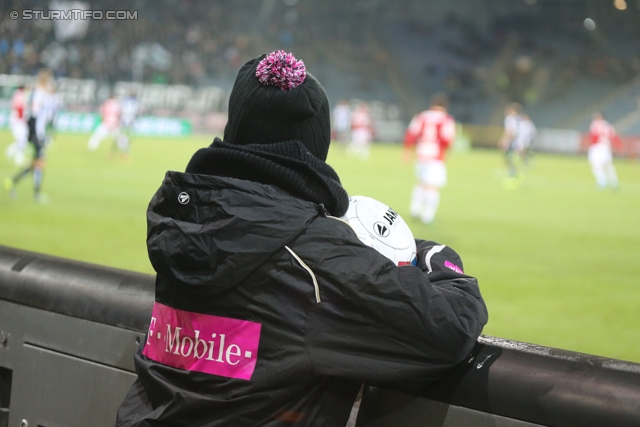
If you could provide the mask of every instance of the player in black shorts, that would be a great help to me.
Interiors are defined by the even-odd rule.
[[[41,191],[43,175],[46,133],[46,112],[45,105],[51,93],[53,78],[51,71],[47,69],[41,69],[37,76],[35,87],[28,96],[27,106],[28,112],[28,140],[33,150],[33,157],[30,165],[22,169],[12,178],[8,178],[5,182],[5,187],[9,190],[12,197],[16,196],[15,186],[28,174],[33,173],[34,196],[37,202],[43,202]]]

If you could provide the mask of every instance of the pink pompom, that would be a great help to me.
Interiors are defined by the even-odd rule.
[[[279,87],[282,90],[290,90],[298,86],[304,82],[306,77],[306,69],[303,61],[296,59],[291,53],[287,53],[283,50],[279,50],[271,53],[261,60],[258,65],[256,71],[256,76],[262,85],[271,85]]]

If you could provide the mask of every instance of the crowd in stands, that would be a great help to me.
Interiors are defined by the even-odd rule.
[[[510,14],[495,19],[487,30],[483,32],[469,22],[462,22],[451,16],[444,23],[428,26],[415,19],[411,19],[407,27],[413,37],[422,37],[440,41],[440,50],[451,57],[450,61],[434,60],[425,62],[423,74],[427,79],[436,80],[452,94],[453,101],[472,102],[491,96],[502,95],[506,99],[524,104],[534,104],[544,99],[553,100],[564,95],[578,79],[587,79],[595,83],[624,84],[640,74],[640,46],[637,42],[640,31],[640,27],[628,28],[627,21],[620,21],[621,14],[608,4],[596,13],[599,26],[596,31],[589,31],[583,24],[584,15],[579,8],[557,8],[549,2],[547,10],[541,7],[537,13],[523,14]],[[632,18],[634,11],[626,15]]]
[[[329,74],[339,75],[334,81],[347,81],[354,93],[367,93],[377,86],[394,87],[388,74],[391,68],[401,69],[405,65],[397,47],[388,42],[389,32],[398,32],[388,24],[392,19],[411,37],[425,39],[438,46],[442,55],[431,56],[419,50],[409,51],[409,55],[423,58],[422,71],[396,80],[395,84],[412,85],[427,97],[434,87],[450,92],[452,104],[471,104],[497,95],[527,105],[562,95],[579,78],[622,83],[640,73],[640,47],[632,45],[639,34],[632,21],[620,33],[619,40],[605,35],[615,31],[587,31],[582,24],[582,15],[566,7],[557,9],[554,2],[541,2],[535,13],[497,14],[489,25],[484,27],[452,15],[435,25],[429,24],[394,4],[371,0],[352,2],[333,0],[318,2],[302,0],[265,0],[259,3],[251,0],[215,0],[204,2],[189,0],[139,0],[116,8],[112,2],[95,1],[87,4],[93,10],[123,9],[137,12],[137,20],[91,20],[84,37],[67,40],[57,39],[53,20],[12,20],[8,12],[53,7],[36,0],[6,0],[0,8],[0,74],[35,74],[43,65],[51,69],[56,77],[90,78],[109,83],[126,80],[199,86],[231,82],[240,65],[257,53],[280,48],[297,53],[322,81],[332,82]],[[428,83],[416,88],[416,81]]]
[[[91,9],[108,10],[119,9],[137,12],[137,19],[123,20],[91,20],[86,33],[82,38],[63,41],[56,40],[53,20],[33,20],[11,19],[8,12],[28,9],[43,10],[43,2],[11,0],[3,4],[0,25],[0,73],[23,74],[34,74],[39,68],[46,66],[52,69],[56,77],[91,78],[111,82],[141,77],[144,81],[198,85],[204,83],[209,77],[236,73],[239,64],[254,52],[248,52],[249,40],[243,27],[243,6],[246,1],[230,2],[217,1],[205,2],[177,1],[143,1],[116,6],[104,3],[91,3]],[[150,46],[155,48],[155,58],[145,63],[140,76],[136,76],[135,52]],[[168,60],[158,61],[158,49]]]
[[[351,24],[358,11],[336,17],[331,8],[334,1],[320,4],[300,3],[296,1],[266,1],[260,6],[249,0],[199,2],[186,0],[140,1],[117,7],[98,2],[90,3],[91,10],[123,9],[137,12],[137,19],[123,20],[91,20],[85,35],[81,38],[63,41],[56,39],[53,20],[33,20],[11,19],[8,12],[30,9],[47,11],[50,6],[31,0],[9,0],[3,4],[0,22],[0,74],[33,74],[43,66],[53,69],[55,77],[91,78],[108,82],[133,79],[161,83],[201,85],[220,79],[233,79],[239,66],[258,52],[278,47],[305,51],[304,60],[313,63],[330,62],[337,57],[347,59],[332,61],[346,68],[373,60],[384,60],[379,51],[374,55],[370,40],[359,37],[363,31]],[[362,66],[358,74],[362,83],[375,77],[376,68]],[[146,49],[153,50],[152,61],[146,61],[141,72],[135,63]]]

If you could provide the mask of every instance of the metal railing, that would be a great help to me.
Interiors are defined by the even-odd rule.
[[[0,246],[0,427],[98,426],[113,426],[116,409],[134,380],[133,353],[147,329],[154,298],[154,284],[152,276],[69,260]],[[640,427],[640,364],[572,352],[486,336],[482,335],[469,358],[441,381],[411,396],[393,391],[370,388],[359,425],[370,427],[490,426],[521,427],[541,425],[559,427],[595,426]]]

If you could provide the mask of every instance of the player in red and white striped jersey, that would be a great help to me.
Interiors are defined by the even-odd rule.
[[[447,172],[445,164],[445,153],[454,140],[456,133],[455,120],[447,111],[449,100],[447,94],[439,93],[432,96],[430,108],[414,116],[405,134],[404,145],[404,160],[409,161],[412,157],[415,150],[416,158],[416,172],[419,183],[413,187],[410,206],[410,214],[428,224],[433,223],[440,200],[440,189],[446,185],[447,179]]]
[[[11,178],[5,179],[5,188],[10,191],[12,197],[16,196],[16,185],[29,174],[33,174],[34,197],[37,202],[43,202],[43,197],[41,191],[45,161],[44,156],[45,152],[46,120],[43,107],[50,95],[53,83],[53,73],[48,69],[44,68],[39,71],[36,77],[36,83],[33,89],[28,95],[24,95],[23,101],[22,115],[26,120],[28,132],[28,142],[32,144],[34,153],[33,158],[29,165],[24,167]],[[21,114],[19,108],[15,114]],[[18,99],[15,104],[19,104]]]
[[[357,155],[362,160],[366,160],[369,155],[370,147],[374,134],[374,130],[373,121],[370,114],[368,104],[361,102],[353,111],[351,114],[351,141],[348,148],[348,153]]]
[[[17,164],[21,166],[26,159],[24,152],[26,148],[28,140],[28,129],[26,113],[26,91],[24,86],[19,86],[13,93],[10,102],[11,109],[9,121],[11,131],[14,137],[14,141],[7,149],[7,155]]]
[[[110,137],[116,140],[120,136],[121,128],[120,115],[121,117],[121,107],[118,99],[111,97],[104,101],[100,108],[100,112],[102,119],[102,121],[95,130],[88,143],[88,147],[90,151],[94,151],[98,148],[100,144],[105,138]]]
[[[588,158],[592,168],[597,184],[600,189],[604,189],[608,186],[614,189],[618,187],[618,180],[616,171],[613,163],[611,145],[621,145],[620,139],[614,128],[609,122],[605,120],[600,112],[594,113],[589,132],[590,144],[588,151]]]

